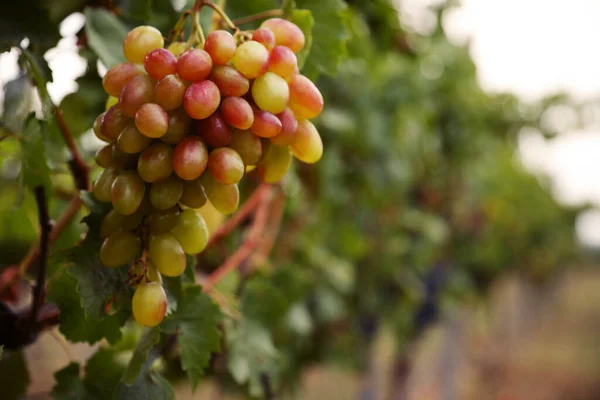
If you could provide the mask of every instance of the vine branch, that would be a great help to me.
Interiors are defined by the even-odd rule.
[[[274,17],[279,17],[284,15],[283,9],[273,9],[248,16],[232,20],[231,22],[235,25],[241,25],[257,21],[258,20]]]

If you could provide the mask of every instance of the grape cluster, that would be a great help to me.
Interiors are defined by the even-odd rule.
[[[318,132],[309,119],[316,117],[323,109],[323,98],[316,86],[299,72],[296,55],[305,45],[305,36],[296,25],[284,19],[274,18],[265,21],[257,31],[233,35],[224,29],[211,32],[204,43],[194,47],[188,42],[174,42],[164,49],[164,40],[157,28],[139,25],[128,33],[123,44],[124,55],[128,61],[111,68],[102,80],[112,106],[96,119],[93,128],[96,137],[108,143],[96,154],[96,161],[104,169],[93,185],[93,194],[100,202],[110,202],[113,208],[105,217],[101,225],[102,245],[99,258],[106,267],[118,267],[135,261],[145,248],[146,256],[135,262],[130,270],[137,288],[132,301],[134,318],[142,325],[154,326],[160,323],[166,312],[166,296],[161,284],[161,274],[172,277],[182,274],[186,266],[186,254],[197,254],[203,250],[208,240],[207,225],[197,210],[209,200],[220,213],[229,214],[238,209],[239,197],[238,183],[246,172],[256,168],[261,179],[268,184],[282,179],[290,167],[293,156],[305,163],[315,163],[322,157],[323,145]]]

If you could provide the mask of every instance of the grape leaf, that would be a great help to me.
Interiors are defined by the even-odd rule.
[[[240,302],[240,310],[244,317],[260,323],[266,326],[273,326],[281,320],[284,316],[288,306],[288,302],[282,292],[270,282],[266,279],[262,277],[257,277],[248,281],[244,289]]]
[[[130,387],[121,382],[117,387],[113,396],[114,400],[168,400],[175,399],[175,394],[169,382],[158,373],[155,371],[143,371]]]
[[[163,324],[163,329],[170,332],[177,330],[179,333],[178,340],[181,350],[182,366],[189,376],[193,388],[195,389],[204,370],[208,365],[212,352],[220,352],[220,332],[217,326],[221,320],[221,314],[218,306],[213,303],[211,298],[202,292],[202,287],[187,287],[177,309]]]
[[[113,394],[125,370],[125,366],[120,362],[118,358],[120,354],[112,348],[102,348],[93,355],[87,362],[85,369],[85,373],[84,384],[87,392],[90,399],[98,400],[109,399],[113,398]]]
[[[109,11],[98,8],[91,8],[87,7],[84,12],[86,19],[85,31],[88,39],[89,45],[99,57],[106,67],[110,68],[118,64],[126,61],[122,49],[123,41],[127,33],[127,28],[114,14]]]
[[[54,374],[54,376],[56,383],[51,392],[52,398],[56,400],[83,400],[87,398],[85,386],[79,376],[80,370],[80,364],[73,362],[68,365]]]
[[[25,185],[32,188],[40,185],[45,188],[47,195],[51,192],[50,168],[48,167],[43,138],[45,134],[45,123],[35,118],[33,114],[27,118],[24,131],[21,136],[22,164],[23,181]]]
[[[303,49],[297,54],[298,63],[298,67],[302,69],[310,52],[312,45],[312,31],[315,21],[310,10],[304,10],[294,9],[290,15],[290,20],[294,23],[301,29],[304,34],[305,38],[305,45]]]
[[[133,384],[139,375],[144,363],[146,362],[152,349],[160,340],[160,332],[158,328],[146,328],[140,337],[135,349],[132,357],[123,376],[122,381],[129,385]]]
[[[72,134],[76,137],[89,130],[93,124],[97,116],[104,111],[106,96],[100,85],[100,79],[96,70],[89,68],[85,75],[76,80],[79,90],[64,97],[60,105],[63,115]]]
[[[2,399],[9,400],[14,400],[21,399],[25,393],[30,381],[29,373],[27,367],[26,360],[23,351],[5,351],[2,360],[0,360],[0,387],[2,387]]]

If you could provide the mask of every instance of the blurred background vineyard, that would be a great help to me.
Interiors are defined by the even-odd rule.
[[[556,190],[564,186],[548,168],[549,148],[573,131],[585,132],[599,125],[595,95],[600,93],[600,74],[584,77],[595,92],[583,96],[564,93],[510,94],[484,87],[472,57],[473,46],[447,33],[460,7],[455,2],[338,0],[343,26],[328,25],[328,12],[317,13],[314,34],[328,37],[331,54],[322,62],[311,62],[308,77],[316,77],[327,107],[316,123],[324,141],[325,155],[317,166],[296,165],[283,184],[286,201],[279,237],[270,257],[250,260],[261,267],[261,280],[277,288],[277,303],[261,315],[272,334],[283,398],[316,399],[596,399],[600,397],[600,308],[598,298],[600,274],[594,269],[600,226],[591,196],[574,197]],[[106,101],[99,74],[105,70],[82,37],[81,2],[57,2],[46,20],[26,20],[29,49],[40,58],[45,53],[55,80],[49,87],[90,162],[99,144],[88,131]],[[22,131],[26,112],[38,103],[28,78],[18,72],[16,50],[0,55],[0,76],[5,84],[0,149],[0,268],[19,263],[37,236],[35,201],[20,182],[20,139],[8,133]],[[66,344],[57,331],[51,331],[24,352],[29,364],[30,398],[44,398],[53,385],[52,373],[73,359],[84,360],[94,351],[85,345]],[[45,154],[53,171],[51,185],[56,194],[50,210],[55,217],[65,208],[73,188],[61,141],[50,131],[45,133]],[[132,26],[146,20],[167,32],[178,16],[167,1],[115,1],[122,4],[122,20]],[[176,384],[179,399],[229,398],[239,389],[231,382],[217,358],[206,381],[193,396],[185,383]],[[276,1],[227,0],[228,11],[235,17],[270,9]],[[578,163],[576,153],[568,160],[580,166],[586,188],[598,188],[592,145],[582,155],[590,164]],[[56,243],[55,250],[75,246],[84,228],[75,221]],[[0,363],[0,381],[5,388],[23,362],[7,356]],[[0,41],[9,37],[20,13],[1,15]],[[201,267],[210,271],[221,248],[206,252]],[[207,208],[208,225],[217,226],[222,219]],[[298,8],[319,7],[319,1],[297,0]],[[236,286],[240,276],[232,276],[220,289]],[[131,5],[152,4],[147,16]],[[555,51],[571,55],[560,42]],[[600,8],[589,7],[597,21]],[[547,153],[530,157],[541,146]],[[233,236],[227,245],[234,246],[240,238]]]

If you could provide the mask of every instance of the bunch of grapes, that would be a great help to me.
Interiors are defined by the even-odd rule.
[[[225,30],[211,31],[204,43],[194,47],[188,42],[174,42],[165,49],[162,34],[152,26],[138,26],[128,33],[122,46],[128,61],[111,68],[103,79],[103,86],[115,103],[96,119],[93,129],[97,137],[108,143],[97,153],[96,161],[104,169],[93,186],[93,194],[99,201],[112,203],[113,208],[105,217],[101,225],[102,245],[99,258],[106,267],[119,267],[135,261],[130,271],[132,281],[137,287],[132,301],[134,318],[144,326],[156,326],[164,317],[167,305],[161,275],[172,277],[182,274],[186,267],[186,256],[200,253],[208,242],[208,231],[205,221],[196,210],[209,201],[220,213],[229,214],[238,209],[239,199],[238,183],[246,172],[256,169],[263,182],[274,183],[282,179],[290,167],[293,156],[305,163],[315,163],[322,157],[323,147],[319,134],[309,119],[316,117],[323,109],[323,98],[316,86],[299,72],[296,55],[305,45],[305,36],[296,25],[286,20],[276,18],[265,21],[255,32],[238,32],[234,35]]]

